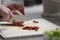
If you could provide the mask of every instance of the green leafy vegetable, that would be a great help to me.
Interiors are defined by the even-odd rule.
[[[60,28],[56,28],[56,30],[52,30],[48,31],[45,32],[45,35],[52,38],[52,40],[60,40]]]

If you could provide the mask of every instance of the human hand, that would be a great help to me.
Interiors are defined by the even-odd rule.
[[[12,16],[12,13],[9,8],[6,7],[0,4],[0,21],[7,21],[12,18],[13,14]]]

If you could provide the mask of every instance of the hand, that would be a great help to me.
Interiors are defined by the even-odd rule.
[[[9,8],[6,7],[0,4],[0,21],[7,21],[11,19],[13,15],[12,14],[12,13]]]
[[[16,10],[11,11],[10,9],[5,6],[4,6],[0,4],[0,21],[11,21],[12,20],[13,22],[13,19],[12,19],[14,15],[14,13],[18,15],[23,15],[20,11]]]

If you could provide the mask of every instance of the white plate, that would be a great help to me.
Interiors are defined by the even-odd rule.
[[[21,28],[14,26],[16,27],[12,26],[8,27],[7,25],[8,29],[7,27],[6,29],[1,31],[1,35],[3,38],[7,38],[18,37],[26,36],[35,35],[40,35],[45,33],[43,32],[50,30],[54,30],[58,27],[60,27],[44,19],[34,19],[29,21],[25,21],[25,23],[23,23],[27,26],[28,25],[32,26],[30,25],[34,26],[35,25],[39,27],[39,30],[37,31],[31,31],[33,30],[30,31],[26,30],[22,30]],[[36,23],[36,24],[31,21],[36,20],[40,21],[38,22],[40,23]],[[1,25],[0,27],[2,27]]]

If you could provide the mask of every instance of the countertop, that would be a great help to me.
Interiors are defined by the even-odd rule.
[[[42,17],[43,9],[43,5],[41,4],[39,5],[32,6],[28,7],[25,7],[25,16],[27,16],[28,18],[28,16],[32,18],[43,18],[48,20],[54,23],[55,24],[59,25],[60,27],[60,21],[55,18],[46,18]],[[1,38],[1,37],[0,35],[0,40],[44,40],[44,37],[40,35],[41,36],[38,35],[36,36],[25,37],[17,38],[7,39]]]

